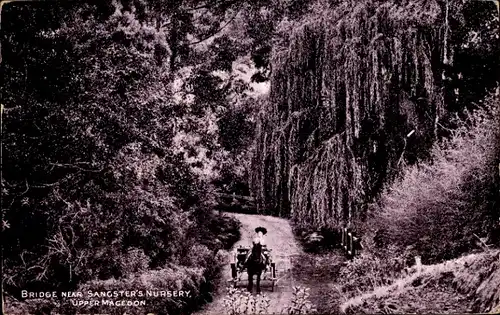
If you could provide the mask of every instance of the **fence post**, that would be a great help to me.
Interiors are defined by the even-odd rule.
[[[347,252],[348,255],[352,257],[353,256],[352,247],[353,249],[352,242],[353,237],[351,232],[349,232],[348,235]]]
[[[349,237],[349,233],[347,228],[344,228],[344,250],[347,251],[348,251]]]
[[[341,240],[341,247],[343,248],[345,244],[345,241],[344,228],[340,228]]]
[[[421,256],[415,256],[415,264],[417,273],[419,273],[420,274],[422,270]]]
[[[356,257],[357,251],[357,237],[356,237],[354,232],[352,233],[351,244],[351,250],[353,258],[355,255]]]

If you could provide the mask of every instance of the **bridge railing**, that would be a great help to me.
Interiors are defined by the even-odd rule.
[[[246,196],[234,194],[229,194],[218,192],[214,192],[219,201],[218,205],[219,211],[226,212],[231,212],[252,214],[256,214],[257,210],[255,202],[255,199],[249,196]]]
[[[349,257],[353,257],[357,255],[362,248],[361,242],[361,238],[357,237],[355,233],[356,232],[349,231],[351,230],[345,227],[341,229],[341,241],[340,243],[341,247],[344,251]]]

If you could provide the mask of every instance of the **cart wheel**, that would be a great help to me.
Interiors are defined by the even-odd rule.
[[[231,274],[234,281],[237,277],[237,271],[236,266],[233,262],[231,265]]]
[[[271,263],[271,275],[274,280],[276,277],[276,268],[275,263]],[[274,284],[273,282],[273,286],[274,288]]]

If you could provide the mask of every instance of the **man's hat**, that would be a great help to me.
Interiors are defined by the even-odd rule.
[[[267,234],[267,229],[263,227],[260,226],[256,228],[255,231],[256,233],[261,232],[264,234]]]

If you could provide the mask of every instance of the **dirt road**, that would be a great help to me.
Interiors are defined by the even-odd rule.
[[[242,236],[240,241],[235,244],[235,248],[240,245],[246,246],[250,246],[254,233],[254,229],[259,226],[265,227],[268,231],[266,238],[268,246],[272,251],[273,260],[276,264],[277,274],[278,279],[274,292],[271,292],[269,282],[261,282],[262,293],[266,294],[270,299],[270,305],[269,309],[270,313],[281,313],[282,309],[290,303],[292,295],[292,287],[300,284],[294,279],[292,271],[293,260],[301,256],[302,252],[294,237],[290,224],[286,219],[259,215],[237,214],[230,214],[240,221],[242,224],[241,232]],[[208,304],[204,309],[197,313],[200,315],[220,315],[227,314],[223,304],[224,292],[221,292],[212,303]],[[227,252],[227,266],[224,272],[225,278],[230,279],[231,273],[229,262],[230,256]],[[246,285],[246,280],[243,285]]]

